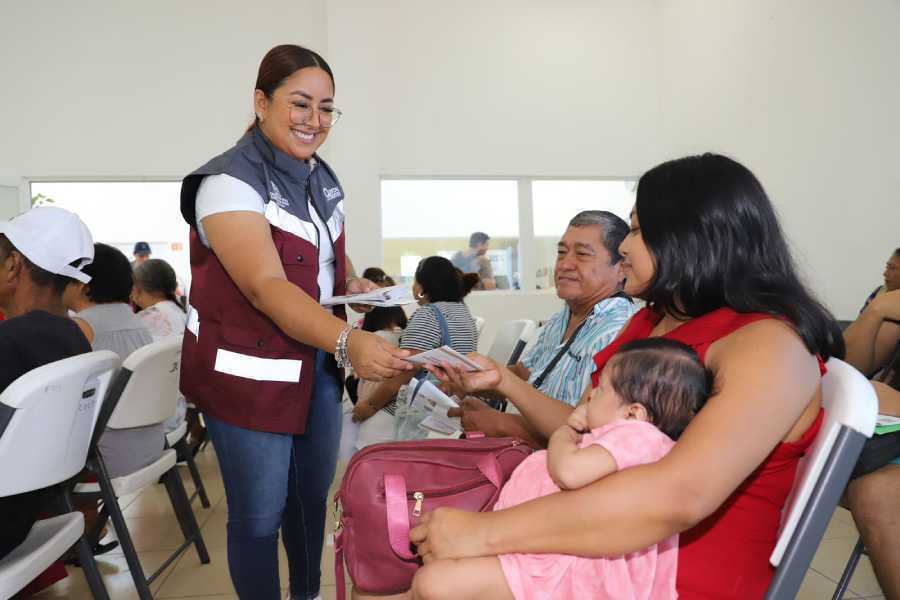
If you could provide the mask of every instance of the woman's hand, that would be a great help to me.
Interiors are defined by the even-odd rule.
[[[395,376],[403,372],[414,370],[415,366],[404,359],[410,355],[409,351],[399,349],[380,337],[372,333],[354,329],[350,334],[348,341],[347,350],[351,364],[356,374],[362,379],[373,381],[378,381]]]
[[[484,556],[488,554],[483,538],[484,528],[477,523],[485,516],[480,513],[470,512],[457,509],[443,507],[424,514],[417,525],[410,530],[409,536],[411,541],[417,548],[418,554],[426,564],[432,560]]]
[[[425,367],[429,372],[433,374],[442,382],[448,384],[453,388],[460,389],[468,393],[473,393],[498,388],[502,382],[505,369],[489,358],[476,353],[471,353],[466,356],[482,368],[482,371],[465,371],[459,368],[445,363],[441,365],[429,365]]]
[[[377,289],[380,287],[370,280],[363,278],[353,278],[348,280],[346,286],[346,294],[350,295],[369,292]],[[370,305],[358,304],[350,304],[349,307],[354,311],[358,313],[366,313],[371,311],[374,307]]]

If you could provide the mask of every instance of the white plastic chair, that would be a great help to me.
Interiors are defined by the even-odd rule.
[[[69,480],[84,468],[90,444],[102,403],[120,361],[117,355],[108,351],[99,351],[76,356],[42,366],[18,378],[0,394],[5,427],[0,435],[0,496],[5,497],[51,487]],[[0,598],[8,598],[22,589],[74,545],[95,599],[109,599],[84,534],[84,521],[82,513],[74,510],[67,488],[59,484],[55,498],[65,514],[38,521],[21,544],[0,561]]]
[[[484,318],[475,316],[477,317],[474,317],[476,329],[477,334],[480,335],[483,329],[486,322]]]
[[[148,586],[193,543],[202,564],[209,564],[209,556],[176,466],[177,458],[175,449],[166,449],[156,461],[132,473],[111,479],[96,445],[100,435],[95,435],[90,451],[88,465],[97,475],[98,483],[79,484],[74,491],[79,494],[101,494],[104,504],[104,517],[108,513],[123,551],[139,596],[143,600],[153,599]],[[163,339],[138,349],[124,361],[112,391],[106,399],[97,427],[103,425],[115,429],[141,427],[162,423],[175,413],[180,369],[182,336]],[[145,576],[118,503],[117,498],[140,490],[161,480],[165,485],[185,540],[163,564],[149,578]],[[101,519],[99,528],[106,519]]]
[[[533,320],[522,319],[503,323],[500,327],[488,353],[490,358],[503,365],[513,365],[518,361],[524,348],[536,330],[536,324]]]
[[[781,532],[769,561],[777,570],[765,597],[768,600],[794,599],[844,489],[866,439],[873,435],[878,411],[877,398],[871,383],[854,368],[840,360],[833,358],[826,364],[828,371],[822,382],[825,419],[816,441],[800,464],[794,486],[783,513]]]

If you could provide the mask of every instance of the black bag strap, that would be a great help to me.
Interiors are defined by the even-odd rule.
[[[535,379],[532,385],[536,389],[540,387],[546,378],[552,371],[569,349],[582,329],[588,321],[589,315],[578,327],[572,334],[568,340],[545,368],[543,372]],[[623,298],[629,301],[629,303],[633,303],[632,299],[621,290],[608,298]]]

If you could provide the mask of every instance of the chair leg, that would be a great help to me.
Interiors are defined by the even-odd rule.
[[[92,547],[93,546],[99,543],[101,539],[101,533],[109,520],[109,513],[104,501],[103,505],[98,512],[97,519],[92,529],[88,534],[86,531],[87,538]]]
[[[193,541],[201,563],[207,565],[210,561],[207,549],[179,474],[176,467],[174,467],[163,476],[164,482],[174,510],[185,539]]]
[[[85,536],[87,532],[84,533],[76,543],[74,547],[78,559],[83,570],[94,600],[109,600],[109,596],[102,579],[97,566],[89,544]],[[75,508],[69,490],[63,485],[60,496],[61,504],[65,512],[73,512]]]
[[[195,486],[196,491],[200,498],[202,506],[209,509],[211,505],[193,455],[184,438],[175,443],[175,448],[178,454],[179,458],[185,460]]]
[[[125,557],[140,600],[152,600],[152,595],[145,575],[119,505],[104,463],[99,456],[94,460],[95,470],[105,506],[108,511],[119,542]]]
[[[109,596],[102,579],[90,547],[83,535],[75,544],[75,551],[81,567],[83,570],[94,600],[109,600]]]
[[[857,565],[863,552],[864,548],[862,538],[860,537],[852,552],[833,596],[831,600],[842,600]]]

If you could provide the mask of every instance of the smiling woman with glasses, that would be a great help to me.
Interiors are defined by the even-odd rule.
[[[182,392],[202,410],[220,464],[228,506],[228,563],[235,589],[241,599],[278,600],[280,596],[277,543],[280,528],[288,558],[291,598],[318,598],[327,491],[334,476],[341,425],[339,368],[350,365],[363,378],[377,381],[408,369],[404,353],[373,333],[349,328],[343,309],[324,309],[320,303],[335,295],[369,290],[374,283],[347,278],[344,226],[344,192],[333,169],[316,154],[343,113],[334,106],[335,85],[332,71],[321,55],[298,45],[281,45],[268,52],[260,65],[254,93],[255,119],[236,145],[184,178],[181,194],[181,212],[190,226],[192,284],[182,356]]]

